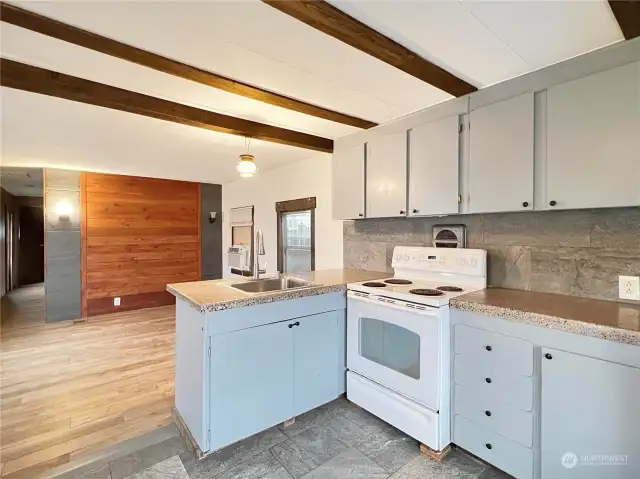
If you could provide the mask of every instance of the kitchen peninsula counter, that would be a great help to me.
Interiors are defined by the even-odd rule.
[[[640,346],[640,305],[548,293],[492,288],[483,290],[460,296],[450,302],[451,307],[461,311],[466,311],[577,334],[605,339]]]
[[[166,290],[178,298],[187,301],[191,306],[203,312],[211,312],[262,304],[336,292],[345,291],[347,283],[380,279],[388,277],[390,273],[369,271],[354,269],[331,269],[300,273],[293,273],[286,276],[311,281],[317,285],[303,288],[273,291],[261,293],[249,293],[232,288],[230,285],[253,280],[249,278],[226,279],[168,284]]]

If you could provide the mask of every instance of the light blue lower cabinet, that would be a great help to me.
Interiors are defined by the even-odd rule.
[[[640,369],[554,349],[542,348],[541,371],[542,382],[541,393],[541,435],[542,479],[564,478],[571,479],[625,479],[640,478]]]
[[[452,344],[456,355],[451,374],[453,384],[452,442],[519,479],[640,479],[640,347],[633,345],[575,334],[474,313],[451,310]]]
[[[177,306],[176,363],[176,409],[202,452],[214,451],[271,427],[333,400],[345,392],[346,342],[345,314],[346,301],[343,292],[201,314],[181,300]]]
[[[210,383],[210,449],[214,450],[268,428],[293,416],[294,383],[292,379],[294,372],[293,349],[294,329],[287,326],[293,321],[285,321],[214,336],[211,339]]]
[[[293,329],[294,369],[294,403],[292,416],[301,414],[336,398],[339,386],[339,377],[336,373],[341,369],[338,327],[339,314],[344,314],[343,310],[339,312],[333,311],[309,316],[295,321],[296,325]]]

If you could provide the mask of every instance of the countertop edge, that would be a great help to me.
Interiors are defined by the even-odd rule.
[[[169,285],[168,284],[166,290],[178,298],[187,301],[190,306],[198,310],[202,313],[219,311],[275,302],[325,294],[336,292],[342,292],[346,291],[346,284],[336,284],[332,285],[323,285],[286,291],[256,295],[249,295],[246,297],[206,304],[200,304],[188,296]]]
[[[501,306],[482,304],[457,298],[450,300],[450,307],[462,311],[495,316],[508,320],[586,336],[604,339],[634,345],[640,345],[640,333],[612,326],[584,322],[576,319],[566,318]]]

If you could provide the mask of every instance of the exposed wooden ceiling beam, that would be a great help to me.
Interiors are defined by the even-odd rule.
[[[609,4],[617,21],[620,26],[624,36],[627,40],[640,36],[640,0],[609,0]]]
[[[276,143],[325,152],[333,152],[333,140],[213,112],[111,86],[2,58],[0,62],[0,86],[46,95],[164,120],[214,131],[253,138]]]
[[[389,38],[376,31],[323,0],[262,0],[263,2],[288,15],[347,44],[399,69],[452,95],[459,97],[477,90],[477,88],[423,58]]]
[[[235,80],[111,39],[35,13],[1,1],[0,17],[1,21],[70,43],[159,71],[259,101],[320,118],[360,128],[372,128],[377,123],[327,109]]]

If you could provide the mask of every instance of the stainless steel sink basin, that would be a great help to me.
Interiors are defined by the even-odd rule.
[[[315,283],[295,278],[287,277],[281,278],[269,278],[239,283],[231,284],[230,287],[249,293],[260,293],[276,291],[280,291],[308,287],[318,285]]]

